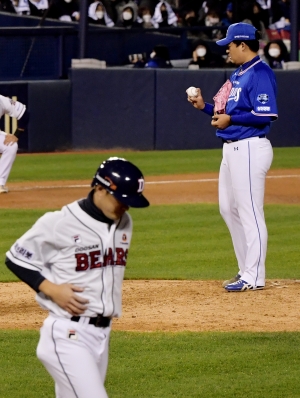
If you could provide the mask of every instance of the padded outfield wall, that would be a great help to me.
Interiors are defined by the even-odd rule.
[[[30,114],[28,131],[20,140],[20,150],[28,152],[46,152],[69,149],[102,149],[121,148],[141,150],[160,150],[201,149],[219,148],[222,144],[216,137],[208,116],[196,110],[187,102],[185,91],[190,85],[201,87],[205,100],[211,102],[214,95],[233,70],[205,70],[193,71],[178,69],[170,70],[147,70],[123,68],[109,68],[105,69],[71,69],[69,80],[54,81],[0,82],[0,94],[15,97],[27,104]],[[269,137],[274,147],[300,146],[300,124],[299,99],[300,71],[276,71],[278,86],[278,98],[279,118],[273,125]],[[0,126],[4,130],[4,118],[2,118]]]

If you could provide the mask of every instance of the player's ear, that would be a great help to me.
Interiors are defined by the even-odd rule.
[[[95,193],[97,193],[101,195],[102,196],[106,195],[108,193],[106,189],[100,185],[96,185],[94,188]]]

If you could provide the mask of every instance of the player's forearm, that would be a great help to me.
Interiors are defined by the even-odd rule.
[[[40,284],[38,287],[39,291],[43,293],[47,296],[51,298],[53,298],[54,297],[57,290],[57,285],[53,283],[46,279],[44,279]]]
[[[259,125],[264,125],[269,123],[273,120],[271,116],[259,116],[252,114],[254,113],[249,112],[244,114],[238,115],[231,115],[231,124],[236,125],[248,126]]]
[[[22,267],[19,266],[6,257],[5,263],[8,268],[20,279],[27,284],[34,290],[39,293],[39,287],[40,285],[45,279],[41,274],[39,271],[35,271]]]
[[[213,116],[214,112],[214,106],[211,104],[205,102],[205,105],[203,109],[201,109],[201,111],[211,116]]]

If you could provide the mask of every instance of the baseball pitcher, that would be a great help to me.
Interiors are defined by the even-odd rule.
[[[227,46],[227,52],[232,62],[239,66],[220,90],[214,98],[214,105],[204,102],[200,88],[196,96],[192,97],[188,96],[188,100],[194,107],[203,111],[212,117],[211,125],[217,129],[216,134],[223,142],[223,158],[221,164],[219,178],[219,198],[220,212],[230,232],[238,265],[238,273],[231,279],[224,281],[223,286],[228,292],[239,292],[263,289],[265,285],[265,261],[267,250],[267,229],[263,210],[264,201],[265,179],[272,162],[273,154],[272,146],[267,137],[270,131],[271,123],[277,119],[278,115],[276,100],[277,89],[275,75],[269,66],[258,57],[259,43],[259,34],[254,26],[244,23],[235,23],[228,28],[226,38],[215,42],[221,46]]]
[[[130,162],[121,158],[109,158],[99,166],[91,184],[93,188],[86,199],[79,200],[65,206],[59,211],[47,213],[38,220],[29,231],[16,241],[7,253],[6,264],[10,270],[37,292],[36,298],[41,307],[50,312],[42,327],[36,354],[55,381],[56,398],[106,398],[107,394],[104,385],[108,360],[108,347],[112,318],[121,316],[121,289],[132,233],[132,220],[127,211],[130,207],[140,208],[149,206],[148,200],[143,196],[144,178],[140,170]]]

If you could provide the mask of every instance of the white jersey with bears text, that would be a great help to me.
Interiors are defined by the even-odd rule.
[[[47,279],[56,284],[70,283],[85,289],[82,293],[75,293],[89,300],[88,309],[81,315],[92,318],[98,314],[102,314],[107,317],[119,317],[121,313],[121,292],[128,251],[132,235],[132,220],[129,214],[125,213],[122,218],[111,225],[97,221],[82,210],[77,201],[63,207],[60,211],[46,213],[19,239],[15,243],[6,254],[9,259],[19,266],[38,271]],[[71,318],[70,314],[40,292],[36,296],[37,301],[43,308],[60,317]]]

